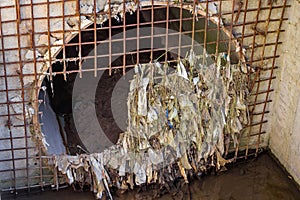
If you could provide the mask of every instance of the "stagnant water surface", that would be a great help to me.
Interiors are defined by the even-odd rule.
[[[290,178],[277,164],[268,154],[262,154],[256,159],[241,163],[237,163],[234,167],[230,167],[228,170],[217,175],[209,175],[205,176],[199,180],[194,180],[191,182],[189,187],[184,188],[174,196],[167,194],[157,199],[165,200],[174,199],[213,200],[300,200],[300,191]],[[92,192],[75,192],[70,188],[57,191],[47,191],[34,194],[18,195],[16,199],[21,200],[55,200],[59,199],[66,200],[94,200],[95,198]],[[136,191],[127,192],[123,194],[114,194],[114,199],[121,200],[135,199],[142,200],[146,199],[148,200],[153,199],[154,192],[153,190],[140,192]],[[14,199],[15,197],[4,195],[1,199]]]

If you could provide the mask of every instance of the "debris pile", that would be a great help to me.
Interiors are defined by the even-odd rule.
[[[125,17],[125,13],[133,14],[139,7],[144,7],[151,6],[148,1],[143,0],[139,1],[135,1],[129,0],[123,3],[123,0],[113,0],[109,1],[105,0],[96,0],[98,1],[90,0],[80,0],[80,13],[82,14],[81,19],[82,20],[88,19],[94,21],[98,24],[101,25],[106,22],[109,18],[113,18],[117,20],[117,21],[121,21]],[[193,1],[187,0],[183,4],[187,10],[193,13],[197,16],[199,11],[206,13],[206,3],[199,1],[196,5],[192,5]],[[210,2],[208,5],[208,9],[207,14],[210,16],[215,16],[219,13],[218,3]],[[76,27],[76,19],[70,18],[67,23],[72,27]],[[176,0],[172,0],[167,3],[174,5],[178,5],[180,3]],[[158,0],[157,3],[165,3],[165,1]],[[95,11],[96,15],[88,16]],[[217,21],[220,19],[216,18],[214,19]],[[223,25],[222,21],[219,22]],[[195,19],[198,20],[198,18]]]
[[[128,97],[128,126],[127,131],[121,134],[117,143],[103,152],[88,155],[70,156],[57,156],[55,161],[57,169],[67,176],[70,184],[77,182],[83,183],[87,182],[91,184],[94,192],[97,193],[97,198],[101,198],[105,195],[112,199],[110,188],[114,186],[123,191],[131,189],[136,185],[152,184],[153,183],[165,186],[176,179],[183,179],[187,184],[189,175],[198,175],[206,171],[208,167],[215,167],[218,171],[227,163],[232,161],[224,158],[228,151],[230,138],[234,141],[234,145],[237,145],[240,132],[249,121],[247,103],[248,93],[248,76],[241,71],[241,64],[231,65],[228,56],[224,53],[217,55],[214,64],[208,64],[204,61],[191,50],[187,56],[175,63],[167,62],[163,64],[158,62],[136,65],[135,70],[135,75],[130,84],[130,91]]]

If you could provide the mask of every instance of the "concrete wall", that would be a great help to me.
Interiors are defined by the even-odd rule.
[[[279,50],[281,56],[277,63],[280,69],[277,75],[278,79],[277,79],[275,88],[276,92],[271,123],[269,123],[270,129],[270,148],[275,155],[291,174],[300,185],[300,61],[299,56],[300,46],[300,5],[299,1],[291,1],[292,7],[287,10],[286,15],[290,20],[282,27],[287,31],[281,35],[281,39],[284,43]]]

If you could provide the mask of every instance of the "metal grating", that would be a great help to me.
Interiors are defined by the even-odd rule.
[[[39,103],[38,97],[43,78],[48,77],[50,83],[54,76],[63,76],[65,80],[72,74],[78,73],[83,77],[88,70],[82,68],[82,61],[88,59],[94,59],[93,71],[96,77],[99,71],[108,70],[109,75],[113,74],[115,70],[120,70],[124,74],[137,63],[145,62],[140,55],[145,54],[150,55],[150,62],[156,59],[159,51],[167,52],[171,47],[179,52],[185,48],[180,45],[172,46],[165,39],[165,49],[139,49],[142,38],[137,31],[136,37],[130,39],[136,46],[136,52],[126,52],[126,36],[125,31],[132,27],[136,28],[162,26],[167,29],[175,24],[178,26],[177,43],[181,44],[179,35],[185,34],[191,36],[194,41],[196,34],[202,34],[200,43],[205,49],[212,46],[216,49],[208,56],[213,56],[222,51],[226,51],[229,55],[237,55],[246,64],[255,69],[254,73],[248,72],[249,80],[252,80],[250,110],[251,122],[239,139],[241,145],[236,147],[232,156],[238,159],[258,154],[261,148],[267,147],[267,132],[264,126],[268,121],[267,115],[272,111],[269,106],[271,102],[272,82],[276,77],[274,72],[278,67],[275,60],[279,57],[277,50],[281,43],[279,39],[282,23],[288,19],[284,17],[285,9],[289,7],[288,1],[245,0],[175,1],[136,1],[132,2],[128,1],[119,2],[109,1],[104,11],[93,5],[98,5],[102,1],[72,0],[65,1],[59,0],[45,0],[40,1],[32,0],[11,1],[0,2],[1,57],[0,62],[0,182],[3,191],[14,191],[21,189],[42,188],[47,185],[57,184],[57,172],[51,164],[54,156],[46,156],[43,147],[40,131],[39,115],[44,114],[38,111]],[[106,34],[108,55],[95,52],[93,56],[88,56],[83,52],[86,47],[97,47],[103,40],[99,39],[99,33]],[[112,64],[106,67],[97,67],[102,59],[107,59],[110,64],[116,58],[121,57],[121,62]],[[115,8],[116,3],[121,13],[125,16],[117,25],[111,18],[116,19]],[[159,38],[168,38],[169,32],[159,35],[152,34],[148,36],[152,43]],[[120,33],[124,32],[123,39],[111,39],[116,32]],[[78,51],[77,55],[68,55],[68,50],[75,47]],[[219,12],[215,13],[210,13],[213,3],[217,4]],[[78,62],[78,68],[70,70],[69,62]],[[112,47],[114,43],[119,44],[121,52],[116,52]],[[209,34],[213,31],[217,34],[215,40],[209,40]],[[62,70],[55,69],[53,63],[61,63]],[[183,25],[192,23],[190,30],[184,30]],[[100,16],[106,16],[107,20],[102,25]],[[241,57],[243,47],[246,51],[245,60]],[[179,17],[172,17],[171,11],[179,13]],[[204,24],[201,28],[195,26],[196,22]],[[134,59],[132,63],[128,63],[128,57]],[[171,61],[166,53],[164,60]],[[147,21],[143,15],[151,16]],[[242,48],[237,48],[237,41]],[[93,39],[85,39],[87,35]],[[187,49],[195,44],[189,44]],[[130,10],[135,14],[129,15]]]

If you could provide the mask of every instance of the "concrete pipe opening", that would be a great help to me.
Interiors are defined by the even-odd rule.
[[[206,52],[200,51],[195,53],[214,59],[215,55],[222,52],[226,55],[230,49],[230,63],[238,63],[241,57],[236,52],[236,42],[229,42],[234,39],[225,28],[218,29],[218,24],[214,21],[207,20],[205,16],[195,18],[190,11],[175,7],[155,6],[152,13],[151,7],[143,7],[139,13],[126,13],[123,20],[120,15],[99,25],[93,24],[82,30],[70,41],[64,47],[57,55],[55,61],[47,72],[53,76],[46,76],[43,82],[39,97],[43,102],[38,109],[44,114],[40,118],[43,133],[48,144],[48,154],[75,154],[100,152],[97,136],[91,128],[91,136],[76,129],[73,113],[74,102],[72,102],[73,88],[76,77],[80,76],[84,77],[88,74],[102,73],[97,85],[93,103],[96,111],[97,120],[107,138],[113,145],[117,142],[120,133],[126,131],[127,123],[127,101],[129,89],[129,82],[134,74],[132,70],[136,64],[155,62],[153,61],[174,63],[179,59],[185,57],[193,44],[185,45],[179,43],[181,34],[194,39]],[[135,35],[131,38],[126,32],[132,30],[136,31],[144,28],[150,31],[149,35]],[[154,28],[172,30],[171,32],[155,33]],[[148,46],[148,48],[137,48],[133,51],[127,47],[131,46]],[[99,66],[89,66],[91,60]],[[156,43],[158,43],[159,48],[154,48]],[[88,124],[89,129],[95,124]],[[121,36],[114,39],[115,34]],[[172,31],[180,34],[171,34]],[[180,55],[176,52],[180,49]],[[100,63],[109,64],[105,66]],[[169,40],[165,41],[168,35]]]

